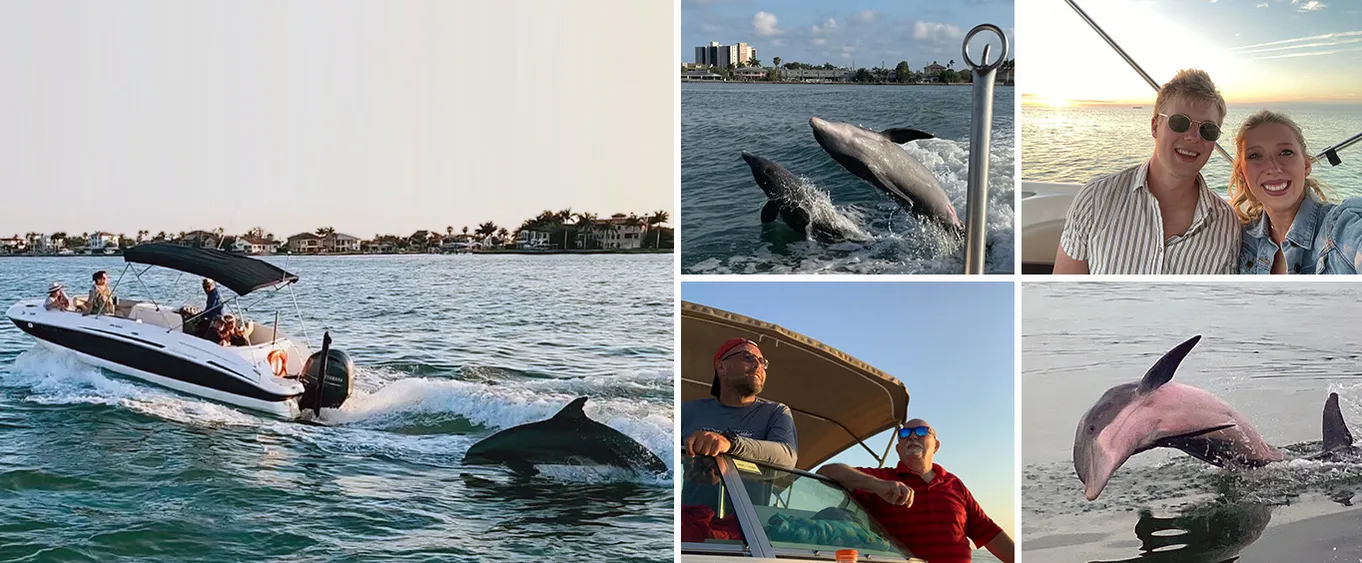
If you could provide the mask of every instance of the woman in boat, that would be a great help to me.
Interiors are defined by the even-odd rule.
[[[73,310],[71,301],[64,291],[64,286],[59,282],[54,282],[50,285],[48,296],[44,306],[45,310],[69,311]]]
[[[108,276],[106,271],[96,271],[92,276],[93,285],[86,302],[86,312],[91,315],[114,315],[116,310],[116,300],[108,283]]]
[[[218,338],[218,343],[223,346],[249,346],[249,333],[252,327],[242,328],[241,324],[247,324],[243,319],[239,324],[233,315],[229,314],[214,320],[214,326],[217,332]]]
[[[1262,110],[1245,119],[1236,137],[1236,153],[1229,190],[1230,202],[1244,228],[1238,271],[1245,274],[1289,273],[1294,274],[1356,274],[1362,266],[1362,198],[1353,197],[1336,204],[1329,202],[1322,185],[1310,175],[1312,167],[1300,127],[1285,114]]]

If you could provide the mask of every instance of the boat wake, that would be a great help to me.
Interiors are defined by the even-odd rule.
[[[340,409],[324,409],[321,417],[309,424],[280,420],[109,374],[80,362],[74,355],[37,346],[19,355],[10,373],[0,373],[0,386],[25,390],[24,401],[44,405],[95,405],[124,409],[141,415],[190,426],[251,428],[297,439],[327,452],[372,455],[443,467],[459,467],[462,456],[472,444],[498,430],[549,418],[578,396],[592,396],[585,411],[592,418],[633,438],[671,466],[675,446],[670,395],[664,403],[640,398],[640,390],[654,390],[671,381],[671,372],[641,375],[622,386],[620,376],[564,379],[526,379],[513,382],[426,377],[403,377],[401,372],[387,368],[357,368],[355,393]],[[670,479],[623,470],[586,467],[547,467],[536,477],[586,483],[628,481],[670,485]],[[484,477],[501,473],[493,468],[469,469]]]

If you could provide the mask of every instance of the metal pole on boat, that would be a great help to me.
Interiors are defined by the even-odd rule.
[[[1362,132],[1355,135],[1337,144],[1325,149],[1314,158],[1315,161],[1326,160],[1332,167],[1341,164],[1341,159],[1338,157],[1337,152],[1357,142],[1362,139]]]
[[[316,418],[320,419],[323,402],[324,383],[325,381],[331,338],[328,331],[324,331],[321,351],[317,375],[317,398],[314,413]]]
[[[968,169],[965,274],[982,274],[984,269],[989,161],[994,83],[996,72],[1008,55],[1008,41],[1001,29],[991,24],[982,24],[972,29],[966,36],[962,45],[963,58],[972,70],[972,115]],[[985,44],[982,59],[977,63],[970,58],[968,46],[971,39],[980,32],[986,30],[994,32],[1001,42],[1001,52],[996,61],[988,63],[991,45]]]
[[[1076,0],[1064,0],[1068,5],[1123,59],[1157,92],[1162,88],[1093,20],[1077,5]],[[1218,153],[1228,162],[1232,163],[1233,161],[1229,154],[1217,142],[1212,143]]]

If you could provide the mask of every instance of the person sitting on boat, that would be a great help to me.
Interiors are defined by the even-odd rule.
[[[86,313],[92,315],[113,315],[116,311],[116,299],[108,283],[108,276],[106,271],[96,271],[92,276],[93,284],[86,302]]]
[[[1054,274],[1235,274],[1241,234],[1234,210],[1207,186],[1200,173],[1214,149],[1226,111],[1226,103],[1206,72],[1198,70],[1182,70],[1159,90],[1149,128],[1155,141],[1154,153],[1146,163],[1089,182],[1078,191],[1068,211],[1055,260]]]
[[[1229,188],[1230,202],[1243,227],[1239,272],[1246,274],[1357,274],[1362,265],[1362,198],[1350,197],[1337,204],[1329,202],[1323,187],[1311,174],[1312,167],[1301,128],[1286,114],[1263,110],[1245,119],[1236,136],[1236,154]]]
[[[225,347],[234,346],[249,346],[249,340],[248,335],[242,328],[238,326],[237,321],[233,315],[228,314],[220,317],[213,321],[213,327],[216,332],[218,344]]]
[[[48,296],[45,302],[44,309],[50,311],[54,310],[61,311],[72,311],[73,307],[71,301],[64,291],[64,286],[59,282],[53,282],[50,286],[48,292]]]
[[[724,453],[783,466],[795,466],[797,445],[795,427],[790,409],[783,404],[757,397],[764,385],[769,364],[755,343],[743,338],[734,338],[723,343],[715,354],[713,363],[715,371],[710,398],[688,401],[682,404],[682,420],[683,450],[694,456],[712,456]]]
[[[932,461],[941,444],[934,429],[923,419],[911,419],[900,430],[896,448],[900,461],[895,468],[852,467],[842,464],[827,464],[816,472],[836,481],[848,489],[890,536],[916,556],[935,563],[970,562],[972,557],[970,542],[985,548],[1003,563],[1012,563],[1015,557],[1013,541],[982,509],[962,481]]]

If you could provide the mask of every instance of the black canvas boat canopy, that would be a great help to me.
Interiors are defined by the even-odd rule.
[[[123,255],[126,262],[160,266],[212,279],[242,296],[259,289],[285,283],[295,283],[299,277],[264,261],[215,249],[192,247],[166,243],[140,244],[125,250]]]

